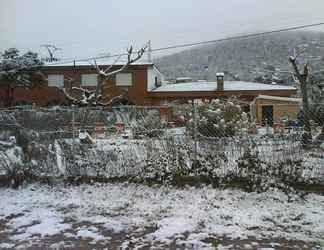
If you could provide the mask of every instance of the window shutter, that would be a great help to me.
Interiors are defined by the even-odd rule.
[[[49,75],[48,76],[48,86],[59,87],[64,87],[64,75],[58,74],[51,74]]]
[[[98,81],[98,77],[97,74],[82,74],[81,77],[81,85],[84,86],[97,86]]]
[[[132,86],[132,73],[118,73],[116,76],[116,86]]]

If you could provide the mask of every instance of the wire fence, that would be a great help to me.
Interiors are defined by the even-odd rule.
[[[201,102],[152,107],[126,106],[115,107],[109,110],[102,109],[70,107],[40,108],[29,107],[0,110],[0,165],[3,169],[9,168],[10,162],[26,161],[40,173],[37,174],[75,176],[86,175],[112,177],[135,176],[151,171],[155,166],[157,172],[164,164],[191,169],[198,162],[213,169],[218,176],[225,176],[230,172],[239,172],[241,159],[247,160],[247,152],[265,164],[301,164],[305,175],[322,179],[324,171],[323,126],[324,104],[311,105],[314,109],[308,111],[311,116],[312,139],[309,146],[303,143],[305,112],[299,102],[287,104],[266,102],[244,105],[234,102],[213,101],[208,103]],[[15,155],[12,150],[18,144],[24,153]]]

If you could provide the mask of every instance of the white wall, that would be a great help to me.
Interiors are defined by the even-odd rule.
[[[161,83],[163,80],[163,76],[157,69],[154,65],[153,65],[149,67],[147,71],[147,90],[150,91],[156,88],[155,81],[155,77],[158,77],[158,79]]]

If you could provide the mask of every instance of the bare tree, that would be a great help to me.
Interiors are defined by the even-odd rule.
[[[92,91],[81,86],[79,87],[73,87],[70,89],[80,93],[79,97],[75,97],[71,94],[64,88],[63,91],[66,97],[75,104],[79,106],[87,107],[85,113],[83,120],[81,124],[81,129],[84,130],[85,126],[85,122],[87,121],[89,113],[89,107],[94,106],[110,106],[117,101],[122,100],[127,93],[123,92],[119,95],[110,97],[106,95],[110,93],[104,93],[103,88],[109,84],[108,79],[117,74],[127,69],[129,65],[139,60],[143,55],[147,49],[148,45],[144,45],[139,51],[133,52],[133,48],[131,45],[127,50],[127,62],[119,68],[112,70],[118,61],[122,56],[118,56],[114,62],[105,69],[100,68],[95,59],[91,63],[95,69],[98,75],[98,83]],[[73,79],[68,80],[72,83]]]
[[[297,64],[298,64],[296,60],[303,52],[304,54],[304,50],[302,50],[297,53],[295,51],[294,56],[289,56],[289,61],[292,65],[294,71],[294,75],[297,79],[300,84],[301,92],[302,96],[302,100],[304,115],[304,128],[305,132],[303,136],[303,142],[306,146],[311,140],[311,131],[310,118],[311,120],[310,113],[309,104],[308,93],[308,89],[307,87],[310,74],[310,69],[308,61],[303,67],[303,71],[300,71]]]
[[[92,90],[87,89],[81,86],[79,87],[72,87],[71,89],[80,93],[80,97],[75,97],[71,94],[64,88],[63,90],[67,98],[74,103],[80,106],[108,106],[115,102],[115,101],[124,97],[125,93],[118,96],[113,97],[107,100],[107,96],[103,95],[103,90],[102,92],[103,87],[109,84],[108,79],[117,74],[127,69],[129,65],[139,60],[143,55],[147,49],[148,45],[144,45],[141,49],[134,53],[133,52],[133,47],[131,46],[127,50],[127,62],[118,69],[112,70],[113,68],[121,57],[122,56],[118,56],[116,60],[110,65],[105,69],[100,68],[95,59],[91,63],[95,69],[98,75],[98,82],[94,89]],[[73,79],[68,79],[68,81],[73,82]],[[133,55],[137,55],[134,57]]]

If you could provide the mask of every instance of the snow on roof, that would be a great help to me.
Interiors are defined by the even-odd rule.
[[[300,98],[283,97],[273,96],[263,95],[259,95],[259,96],[255,98],[257,99],[274,100],[280,101],[293,102],[298,102],[298,103],[302,102],[302,99]]]
[[[163,85],[153,90],[155,92],[167,92],[194,91],[215,91],[217,87],[218,86],[214,84],[216,83],[206,82],[187,82],[189,83],[185,83],[167,84]]]
[[[190,92],[195,91],[217,91],[217,82],[186,82],[188,83],[166,84],[161,86],[151,91],[154,92],[179,92],[186,91]],[[275,85],[259,83],[252,82],[236,81],[224,81],[224,91],[235,91],[244,90],[248,91],[259,90],[296,90],[296,88],[291,86]]]
[[[65,61],[60,62],[60,61],[48,63],[44,63],[46,64],[43,66],[50,67],[58,67],[62,66],[66,67],[71,66],[92,66],[94,65],[94,61],[90,59],[91,60],[85,61],[77,61],[74,63],[73,61],[63,62]],[[99,65],[110,65],[114,63],[114,60],[98,60],[95,62]],[[138,61],[130,65],[152,65],[154,64],[143,60],[144,61]],[[120,61],[116,63],[117,67],[119,64],[120,66],[125,64],[126,62],[127,61]]]
[[[192,80],[192,78],[188,77],[180,77],[176,78],[176,80]]]

